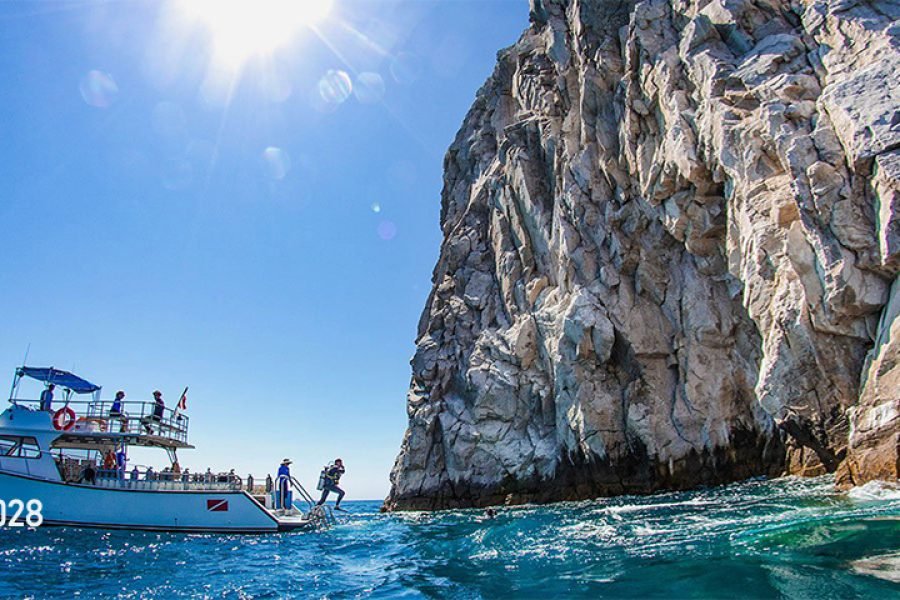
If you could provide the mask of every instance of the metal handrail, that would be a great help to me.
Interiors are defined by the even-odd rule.
[[[148,468],[135,466],[131,469],[103,468],[96,459],[85,459],[64,455],[60,464],[61,473],[68,482],[78,482],[87,466],[91,466],[95,471],[94,486],[129,489],[178,490],[208,490],[217,491],[245,489],[243,478],[229,473],[208,473],[174,472],[170,470],[155,471]],[[247,492],[253,492],[248,487]]]
[[[205,481],[161,480],[135,479],[115,477],[104,477],[98,476],[94,485],[104,488],[144,490],[195,491],[238,491],[242,488],[239,482],[209,482]]]
[[[120,402],[122,413],[110,413],[114,402],[110,400],[71,400],[63,404],[54,402],[54,410],[65,406],[76,412],[76,419],[81,419],[87,428],[96,427],[103,431],[132,434],[148,435],[152,434],[164,438],[187,443],[189,424],[189,417],[170,408],[162,408],[161,417],[157,415],[155,402],[135,401],[124,401]],[[40,400],[18,399],[9,401],[19,405],[24,405],[30,408],[39,409]],[[96,425],[89,425],[92,421]]]
[[[315,505],[315,501],[307,491],[297,479],[292,476],[289,478],[293,488],[298,491],[302,499],[307,502],[308,506],[311,508]]]
[[[302,500],[306,502],[309,510],[306,513],[306,518],[316,527],[326,528],[332,525],[335,521],[333,513],[330,507],[318,505],[300,482],[292,476],[283,475],[279,475],[276,480],[276,489],[274,493],[279,493],[280,485],[281,481],[287,481],[292,488],[298,492]]]

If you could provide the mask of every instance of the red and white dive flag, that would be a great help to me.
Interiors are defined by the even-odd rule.
[[[229,512],[229,504],[227,500],[221,499],[207,499],[207,510],[210,512]]]
[[[175,413],[176,415],[180,412],[186,410],[187,406],[187,395],[188,387],[186,387],[180,398],[176,407]]]

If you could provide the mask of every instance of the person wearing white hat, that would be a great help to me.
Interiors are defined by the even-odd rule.
[[[284,509],[291,508],[288,506],[288,492],[290,485],[290,478],[291,478],[289,465],[293,463],[289,458],[285,458],[279,467],[277,474],[278,489],[279,501],[277,505]]]

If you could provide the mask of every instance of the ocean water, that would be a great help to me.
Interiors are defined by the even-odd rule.
[[[0,531],[0,597],[168,597],[453,598],[755,598],[900,598],[900,487],[873,483],[848,493],[835,493],[830,478],[754,481],[693,492],[501,509],[493,520],[478,509],[433,513],[378,514],[379,502],[347,502],[350,512],[332,530],[258,536],[185,535],[50,528]]]

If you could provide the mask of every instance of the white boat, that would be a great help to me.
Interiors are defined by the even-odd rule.
[[[270,533],[327,526],[333,519],[325,507],[317,507],[296,479],[281,478],[262,490],[232,474],[220,475],[169,472],[155,473],[150,469],[125,468],[121,461],[113,468],[102,468],[102,458],[110,452],[125,455],[130,447],[157,448],[167,453],[170,464],[176,464],[178,450],[194,448],[187,441],[189,417],[151,402],[121,402],[120,411],[111,413],[113,402],[99,400],[99,387],[71,373],[51,368],[22,367],[16,370],[9,406],[0,416],[0,499],[40,500],[44,525],[202,533]],[[63,402],[54,401],[52,410],[41,410],[39,401],[16,398],[21,378],[28,377],[63,389]],[[307,511],[299,510],[291,499],[295,491],[307,505]]]

